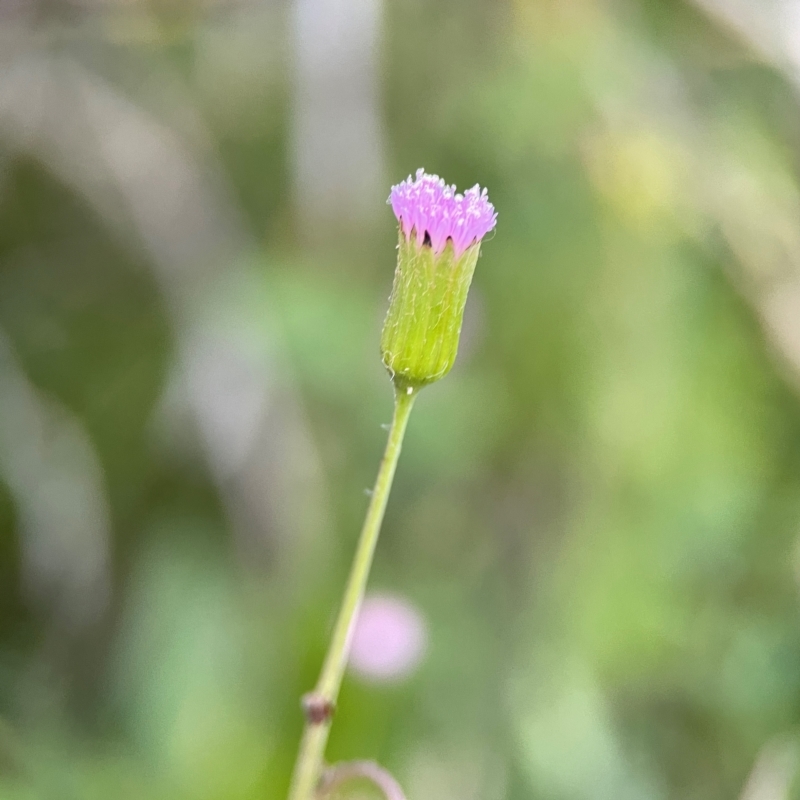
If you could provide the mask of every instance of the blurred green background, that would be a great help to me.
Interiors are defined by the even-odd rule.
[[[347,677],[329,748],[330,759],[375,758],[392,770],[412,800],[718,800],[800,798],[800,619],[798,612],[800,509],[800,4],[792,2],[611,0],[6,0],[0,5],[0,799],[5,800],[249,800],[284,797],[301,728],[299,698],[315,681],[385,438],[393,397],[376,350],[394,267],[396,228],[386,200],[390,186],[421,166],[463,187],[486,185],[500,217],[479,261],[458,362],[448,379],[425,390],[414,411],[370,585],[410,603],[428,631],[424,658],[390,682]]]

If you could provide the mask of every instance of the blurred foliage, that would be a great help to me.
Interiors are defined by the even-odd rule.
[[[412,800],[789,798],[800,749],[800,634],[797,587],[800,516],[800,407],[791,362],[769,331],[760,288],[800,261],[797,166],[800,127],[796,87],[693,5],[669,0],[386,1],[380,100],[392,181],[422,165],[460,186],[487,185],[500,219],[478,265],[461,356],[448,380],[424,390],[412,420],[373,573],[373,585],[408,595],[427,618],[431,648],[416,675],[391,687],[346,680],[329,750],[330,758],[375,758],[394,772]],[[300,730],[299,698],[314,682],[383,443],[392,397],[376,349],[393,267],[396,228],[388,208],[375,223],[347,222],[317,234],[292,203],[292,63],[284,5],[137,2],[105,5],[19,4],[29,40],[5,51],[3,73],[37,69],[31,52],[66,59],[114,90],[203,163],[214,158],[247,233],[237,261],[191,277],[205,329],[230,328],[268,365],[269,420],[256,442],[270,463],[242,484],[215,461],[215,441],[180,403],[189,337],[185,314],[151,247],[129,231],[137,213],[93,176],[91,161],[68,163],[37,142],[24,149],[0,119],[0,493],[0,795],[9,800],[243,800],[284,797]],[[77,624],[63,593],[47,591],[47,579],[98,554],[97,540],[41,539],[37,502],[54,497],[47,520],[80,519],[75,486],[108,514],[107,594],[92,594],[102,612]],[[122,144],[119,169],[163,179],[163,202],[181,203],[182,181],[139,160]],[[41,119],[52,106],[56,141],[85,134],[59,124],[61,104],[90,103],[65,94],[34,98]],[[200,400],[227,377],[202,373]],[[268,524],[255,520],[264,494]]]

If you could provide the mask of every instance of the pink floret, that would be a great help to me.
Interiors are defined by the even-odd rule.
[[[460,256],[472,244],[479,241],[495,227],[497,217],[493,205],[489,202],[487,190],[476,185],[462,194],[456,193],[456,186],[448,186],[439,176],[426,174],[423,169],[418,169],[415,180],[408,179],[393,187],[388,199],[406,237],[410,237],[413,230],[421,243],[427,234],[434,252],[439,253],[444,249],[448,238],[452,239],[456,257]]]

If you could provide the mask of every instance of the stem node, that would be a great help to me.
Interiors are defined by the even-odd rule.
[[[304,714],[307,722],[313,725],[320,725],[330,720],[333,716],[336,709],[336,705],[333,701],[321,694],[316,692],[309,692],[303,696],[301,703]]]

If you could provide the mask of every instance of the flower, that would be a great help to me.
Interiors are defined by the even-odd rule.
[[[389,202],[405,236],[410,239],[413,233],[424,243],[429,243],[435,253],[439,255],[444,249],[448,239],[452,240],[455,258],[459,257],[469,247],[480,240],[495,227],[497,216],[486,189],[481,190],[477,184],[463,194],[457,193],[455,185],[449,187],[439,176],[426,174],[420,167],[413,182],[411,177],[392,187]]]
[[[389,307],[381,339],[382,360],[399,390],[412,392],[444,376],[455,362],[467,295],[484,236],[495,227],[497,215],[485,189],[475,186],[462,195],[437,176],[428,175],[421,168],[412,182],[411,177],[392,188],[389,202],[399,222],[398,260]]]
[[[359,612],[354,630],[350,655],[350,667],[365,680],[376,681],[398,680],[411,674],[419,664],[425,652],[427,640],[427,626],[420,612],[405,598],[382,594],[371,594],[365,599]]]

